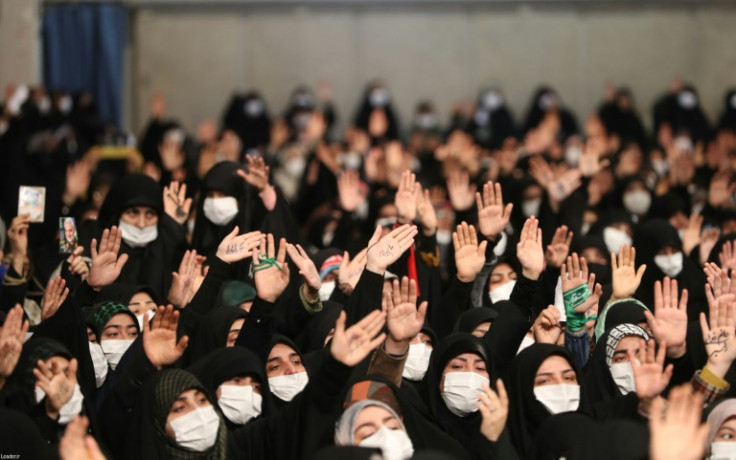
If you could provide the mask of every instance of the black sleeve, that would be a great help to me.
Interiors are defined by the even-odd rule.
[[[470,300],[474,282],[465,283],[461,281],[455,276],[452,281],[450,287],[443,296],[439,304],[430,305],[429,317],[432,328],[440,340],[451,333],[458,318],[461,314],[471,308]]]
[[[132,410],[140,394],[141,389],[146,379],[157,371],[156,367],[151,363],[142,349],[125,370],[123,374],[117,379],[111,390],[101,402],[98,414],[98,424],[103,440],[112,452],[125,452],[128,431],[131,421]]]
[[[259,355],[263,354],[274,332],[274,325],[272,319],[272,312],[274,308],[274,304],[258,297],[254,301],[252,305],[243,327],[237,337],[235,346],[239,346],[249,349]]]
[[[10,264],[6,273],[0,296],[0,311],[6,313],[10,310],[17,304],[23,305],[28,287],[28,281],[19,284],[11,283],[9,278],[19,279],[23,278],[13,269],[12,263]]]
[[[524,337],[531,327],[532,323],[528,316],[523,315],[520,309],[510,307],[508,308],[499,309],[497,318],[493,321],[489,330],[484,337],[484,341],[486,346],[493,356],[493,361],[497,371],[498,375],[503,375],[515,357],[518,349]]]
[[[372,272],[366,269],[362,273],[348,304],[346,328],[357,323],[366,316],[373,310],[381,308],[381,304],[384,280],[383,276]]]
[[[350,376],[352,369],[337,361],[329,355],[320,370],[308,384],[304,391],[274,415],[255,422],[233,432],[229,438],[230,456],[237,455],[241,458],[287,458],[292,459],[311,458],[318,449],[331,442],[334,432],[334,426],[343,388]]]

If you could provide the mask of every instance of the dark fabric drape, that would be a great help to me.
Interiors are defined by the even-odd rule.
[[[74,93],[91,92],[94,96],[100,117],[105,121],[119,126],[121,121],[124,68],[124,50],[127,37],[128,13],[125,7],[119,4],[105,4],[75,3],[74,4],[47,5],[43,14],[42,31],[43,37],[43,67],[44,81],[47,88],[63,90]]]

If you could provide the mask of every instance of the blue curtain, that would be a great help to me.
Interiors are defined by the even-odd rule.
[[[43,39],[43,67],[44,81],[47,88],[69,91],[74,93],[89,91],[94,95],[100,117],[105,121],[120,126],[122,111],[122,99],[124,75],[124,51],[127,35],[128,12],[122,4],[75,3],[67,4],[49,5],[45,8],[42,27]]]

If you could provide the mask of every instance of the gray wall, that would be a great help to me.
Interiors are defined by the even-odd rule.
[[[158,90],[167,96],[171,113],[178,115],[190,130],[203,118],[218,117],[231,91],[257,88],[263,92],[272,112],[281,112],[292,89],[300,82],[314,86],[321,78],[331,82],[342,119],[352,116],[365,83],[377,76],[388,82],[405,125],[417,101],[429,96],[445,114],[457,99],[474,97],[481,85],[491,82],[501,86],[518,118],[525,112],[532,90],[543,81],[553,86],[580,117],[592,111],[600,100],[606,80],[631,86],[640,110],[648,116],[652,101],[666,88],[673,75],[680,74],[699,88],[703,104],[712,119],[720,112],[725,89],[736,84],[736,8],[660,7],[629,6],[531,8],[527,7],[439,6],[425,5],[394,7],[327,6],[301,7],[140,8],[134,16],[132,52],[132,126],[139,131],[146,119],[149,97]]]
[[[4,90],[8,84],[36,84],[41,81],[40,68],[40,46],[39,9],[37,0],[0,0],[0,90],[4,96]]]

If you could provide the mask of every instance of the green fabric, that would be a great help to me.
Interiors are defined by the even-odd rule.
[[[125,313],[131,316],[137,328],[138,328],[138,323],[135,316],[125,305],[112,301],[99,305],[94,311],[93,316],[94,331],[99,341],[102,332],[105,326],[114,315],[121,313]]]

